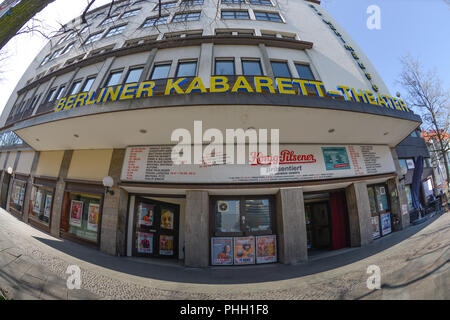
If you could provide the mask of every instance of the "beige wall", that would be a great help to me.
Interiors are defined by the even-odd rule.
[[[31,173],[31,169],[35,153],[34,151],[22,151],[20,154],[19,159],[16,170],[14,170],[18,173],[26,174],[30,174]]]
[[[36,169],[35,176],[39,176],[58,177],[60,168],[64,153],[64,151],[44,151],[39,153],[39,158],[38,165]]]
[[[67,178],[72,179],[77,179],[97,181],[101,181],[106,176],[108,176],[109,170],[113,149],[101,149],[99,150],[75,150],[73,154],[69,169]]]
[[[14,152],[10,152],[7,162],[5,166],[5,170],[6,169],[9,167],[13,168],[14,170],[14,166],[15,160],[17,156],[17,152],[15,150]]]

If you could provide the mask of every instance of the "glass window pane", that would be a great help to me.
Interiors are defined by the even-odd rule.
[[[70,198],[71,196],[69,223],[69,232],[76,236],[93,242],[97,242],[98,225],[100,218],[100,197],[96,196],[79,193],[71,193]]]
[[[376,214],[376,210],[375,197],[374,189],[372,187],[368,187],[368,194],[369,198],[370,210],[371,214]]]
[[[309,66],[307,65],[299,64],[297,64],[295,65],[299,76],[299,78],[307,80],[315,80],[315,79],[313,75]]]
[[[234,67],[234,61],[230,60],[226,61],[216,61],[215,68],[215,74],[218,75],[233,75],[235,74]]]
[[[58,100],[61,98],[65,88],[65,86],[63,86],[59,88],[58,93],[56,97],[57,101]]]
[[[270,214],[271,210],[270,205],[270,201],[267,199],[259,199],[257,200],[246,200],[245,203],[246,231],[251,232],[266,231],[271,230],[270,219]]]
[[[183,63],[179,63],[176,77],[192,77],[196,75],[196,69],[197,63],[195,62],[181,62]]]
[[[106,87],[110,86],[114,86],[118,84],[119,84],[120,76],[121,78],[122,71],[118,71],[120,72],[115,72],[111,73],[106,84]]]
[[[73,95],[79,92],[78,91],[78,90],[81,84],[81,81],[76,81],[74,84],[73,82],[69,95]]]
[[[386,187],[384,186],[376,186],[375,189],[377,197],[377,200],[378,208],[380,212],[389,210],[389,205],[387,195]]]
[[[171,66],[170,64],[165,64],[167,65],[156,65],[153,70],[152,74],[150,78],[151,80],[162,79],[168,78],[169,71]]]
[[[125,81],[126,84],[131,83],[139,82],[139,80],[143,70],[143,68],[138,68],[130,70]]]
[[[242,61],[243,71],[244,75],[257,76],[263,75],[262,74],[261,66],[259,62],[259,61]]]
[[[407,164],[405,159],[399,159],[398,162],[399,160],[399,164],[401,168],[407,168]]]
[[[84,85],[83,90],[82,88],[81,92],[86,92],[90,90],[95,80],[95,78],[89,78]]]
[[[216,224],[215,228],[216,232],[241,232],[240,225],[240,200],[221,200],[216,202],[215,210],[216,212]]]
[[[291,76],[288,65],[286,62],[271,62],[272,67],[273,71],[275,77],[279,77],[290,78]]]

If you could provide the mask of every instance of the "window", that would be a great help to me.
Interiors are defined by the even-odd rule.
[[[47,96],[46,100],[44,101],[48,102],[52,101],[54,99],[56,91],[56,88],[52,88],[54,89],[51,89]]]
[[[181,4],[182,5],[190,6],[197,5],[203,5],[204,1],[205,0],[183,0]]]
[[[215,34],[221,36],[232,36],[233,34],[233,32],[231,31],[218,31],[216,30]]]
[[[258,11],[256,11],[254,12],[256,20],[272,21],[277,22],[283,22],[279,14],[278,13],[264,12]]]
[[[106,82],[105,87],[108,87],[118,85],[122,74],[122,71],[113,71],[115,72],[111,72]]]
[[[136,9],[134,10],[128,11],[124,13],[121,17],[123,20],[123,18],[127,18],[137,15],[139,13],[140,9]]]
[[[68,53],[73,47],[75,43],[74,42],[66,46],[62,52],[61,51],[61,55]]]
[[[271,234],[273,229],[272,222],[272,215],[273,211],[272,206],[272,199],[268,198],[248,197],[239,197],[232,199],[213,199],[214,204],[215,222],[214,230],[216,235],[232,234],[237,235],[248,235]]]
[[[73,95],[77,93],[78,93],[78,91],[81,85],[81,80],[78,80],[73,83],[69,92],[69,96]]]
[[[172,22],[180,22],[195,21],[199,20],[201,12],[192,12],[190,13],[179,13],[174,16],[172,20]]]
[[[296,36],[294,35],[282,35],[280,36],[284,39],[296,40]]]
[[[20,180],[14,179],[12,190],[11,189],[10,207],[22,214],[24,200],[26,187],[26,182]]]
[[[167,2],[161,3],[161,9],[167,9],[172,7],[176,7],[177,5],[177,1],[172,1],[174,2]],[[159,4],[157,4],[153,10],[154,11],[160,10],[159,9]]]
[[[398,159],[399,164],[401,168],[407,168],[407,166],[406,159]]]
[[[49,58],[49,61],[54,59],[59,56],[59,55],[62,50],[63,49],[58,49],[60,50],[57,50],[52,54],[51,55]]]
[[[299,78],[307,80],[315,80],[314,76],[309,66],[304,64],[295,64],[296,69],[298,73]]]
[[[81,91],[79,92],[88,92],[91,88],[95,80],[95,76],[93,77],[89,77],[84,84],[84,85]]]
[[[100,215],[101,214],[100,210],[101,196],[91,195],[84,193],[69,193],[69,223],[69,227],[68,232],[80,238],[96,243],[98,242]]]
[[[118,14],[115,15],[107,18],[98,26],[108,24],[113,22],[118,18]]]
[[[64,42],[64,41],[66,37],[67,36],[63,36],[63,38],[62,36],[56,44],[57,45],[58,45]]]
[[[221,0],[221,3],[224,4],[245,4],[245,0]]]
[[[43,60],[40,65],[41,66],[42,66],[48,62],[51,55],[47,55]]]
[[[127,76],[124,83],[126,84],[139,82],[140,77],[143,71],[143,67],[139,67],[139,68],[130,69],[128,72]]]
[[[277,34],[273,33],[261,33],[261,36],[266,37],[276,38],[277,36]]]
[[[242,60],[242,67],[243,73],[244,75],[253,76],[259,76],[263,75],[261,66],[259,60]]]
[[[203,35],[203,31],[197,31],[195,32],[189,32],[185,34],[186,39],[187,38],[192,37],[201,37]]]
[[[126,25],[121,25],[123,26],[114,27],[112,28],[106,33],[105,38],[116,35],[121,34],[126,27]]]
[[[181,37],[181,33],[167,33],[165,34],[164,35],[164,39],[170,39],[179,38]]]
[[[147,18],[144,23],[142,27],[147,27],[152,26],[159,25],[167,23],[168,16],[163,16],[159,17],[155,17]]]
[[[215,65],[215,75],[234,75],[235,73],[235,69],[234,60],[216,60]]]
[[[150,77],[151,80],[163,79],[168,78],[169,73],[171,65],[172,64],[161,64],[159,65],[155,65],[153,69],[152,73]]]
[[[291,78],[291,74],[289,70],[288,63],[286,62],[276,62],[272,61],[271,64],[273,72],[275,77],[290,78]]]
[[[61,86],[58,90],[56,97],[56,100],[59,100],[62,96],[64,92],[65,86]]]
[[[250,3],[254,5],[261,5],[272,6],[272,4],[270,0],[250,0]]]
[[[194,77],[196,74],[197,61],[190,61],[188,62],[179,62],[178,65],[176,75],[176,77]]]
[[[248,11],[224,10],[222,10],[221,13],[221,18],[224,19],[228,20],[229,19],[250,19]]]
[[[100,39],[102,34],[102,32],[98,32],[100,33],[93,34],[89,36],[86,40],[84,44],[85,45],[92,43]]]
[[[50,218],[52,206],[53,194],[54,190],[55,189],[41,186],[35,186],[34,184],[32,191],[31,200],[32,202],[30,208],[30,216],[36,220],[47,225],[49,225]]]
[[[77,34],[78,33],[74,32],[70,34],[69,34],[65,40],[69,40],[75,37]]]

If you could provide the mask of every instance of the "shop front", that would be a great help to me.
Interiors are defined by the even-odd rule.
[[[12,186],[10,194],[9,204],[9,208],[12,213],[19,216],[23,215],[26,188],[27,184],[28,177],[23,175],[15,174],[12,182]]]
[[[48,232],[50,232],[51,215],[53,206],[53,201],[55,197],[56,179],[48,178],[41,178],[35,177],[33,183],[31,197],[31,204],[29,208],[29,221],[31,224]]]

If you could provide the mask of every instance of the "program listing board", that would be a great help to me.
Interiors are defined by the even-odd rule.
[[[358,145],[279,145],[279,155],[265,154],[258,152],[250,155],[246,148],[246,164],[205,164],[174,164],[171,157],[172,146],[166,145],[156,145],[154,146],[139,146],[127,148],[121,175],[121,181],[159,183],[247,183],[322,180],[356,176],[375,175],[395,172],[395,166],[388,146]],[[273,168],[274,163],[279,165]],[[225,154],[219,156],[225,158]]]

